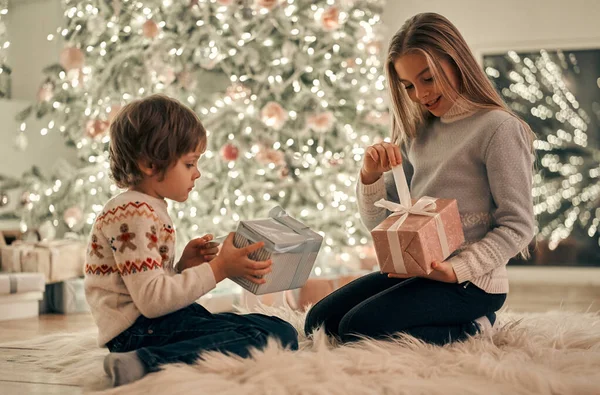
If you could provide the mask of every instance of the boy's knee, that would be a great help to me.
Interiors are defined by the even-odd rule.
[[[296,329],[290,324],[284,321],[280,323],[276,331],[276,335],[279,339],[282,345],[287,348],[294,350],[298,350],[298,333]]]

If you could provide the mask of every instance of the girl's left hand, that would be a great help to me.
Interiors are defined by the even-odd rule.
[[[440,263],[436,261],[434,261],[431,266],[433,270],[429,275],[423,275],[418,277],[426,278],[437,281],[449,283],[457,283],[458,281],[457,277],[450,263],[446,261]],[[388,276],[390,278],[403,278],[415,277],[410,275],[401,274],[389,273]]]
[[[198,238],[191,240],[186,246],[183,252],[180,260],[177,266],[179,273],[186,269],[208,262],[215,258],[218,252],[219,243],[210,241],[214,239],[212,234],[208,234]]]

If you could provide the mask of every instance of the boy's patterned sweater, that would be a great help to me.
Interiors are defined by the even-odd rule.
[[[140,315],[150,318],[154,318],[168,314],[189,305],[214,288],[216,284],[212,270],[207,263],[186,270],[179,275],[174,268],[175,231],[167,210],[166,201],[135,191],[127,191],[111,199],[97,218],[91,232],[88,245],[85,266],[85,293],[99,332],[98,343],[101,347],[132,325]]]

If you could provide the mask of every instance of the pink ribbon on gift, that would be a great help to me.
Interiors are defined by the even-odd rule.
[[[405,274],[407,273],[397,232],[400,227],[410,214],[416,215],[429,216],[434,218],[439,239],[444,257],[450,256],[449,247],[443,223],[439,214],[435,212],[436,206],[436,198],[426,196],[422,197],[413,205],[412,204],[410,193],[405,175],[401,165],[392,168],[392,170],[400,203],[395,203],[382,198],[373,204],[377,207],[381,207],[393,212],[390,216],[401,216],[394,224],[390,226],[386,232],[392,258],[394,268],[396,273]]]

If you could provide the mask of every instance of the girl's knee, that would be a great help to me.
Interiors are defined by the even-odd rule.
[[[323,322],[319,322],[319,321],[316,316],[314,309],[310,309],[308,313],[306,315],[304,327],[304,332],[306,336],[308,336],[312,333],[315,328],[319,326]]]
[[[344,342],[350,341],[356,337],[354,336],[362,331],[358,327],[354,324],[358,321],[354,319],[356,317],[352,314],[346,314],[340,322],[339,327],[339,335],[340,339]]]
[[[351,342],[359,340],[363,337],[376,337],[372,327],[368,325],[364,325],[369,321],[360,317],[360,312],[352,312],[345,315],[340,322],[339,327],[339,336],[342,342]]]

